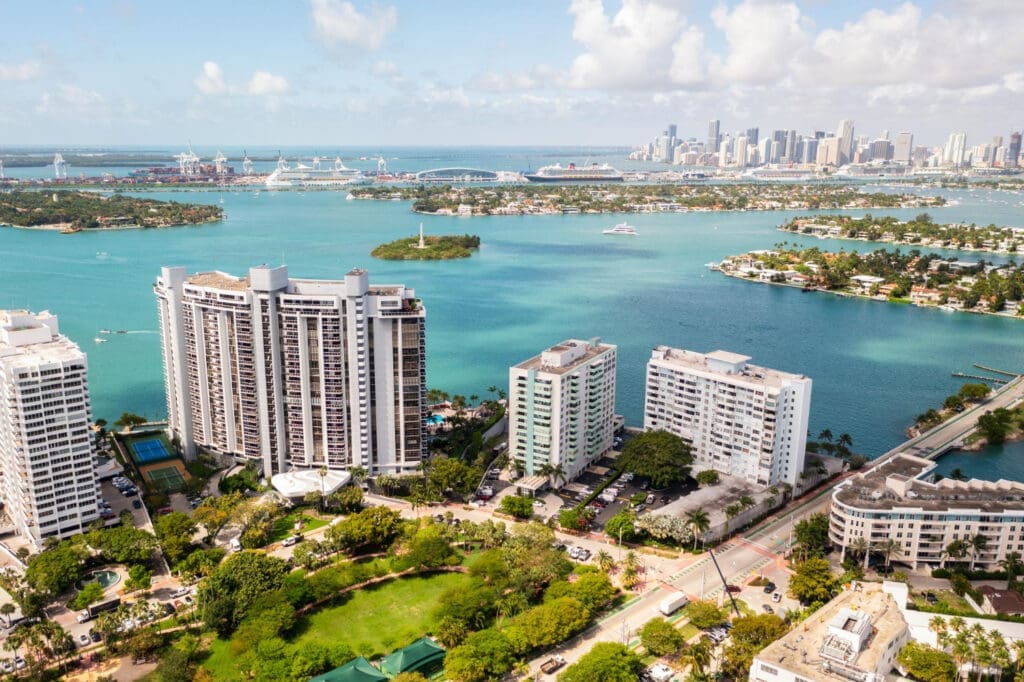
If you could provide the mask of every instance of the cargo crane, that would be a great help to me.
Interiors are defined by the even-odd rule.
[[[55,172],[55,179],[67,179],[68,166],[61,153],[57,152],[54,157],[53,164]]]
[[[228,173],[227,159],[219,149],[214,159],[215,172],[218,176],[222,176]]]
[[[242,164],[243,172],[246,175],[253,175],[253,164],[247,155],[247,152],[243,151],[243,156],[244,156]]]

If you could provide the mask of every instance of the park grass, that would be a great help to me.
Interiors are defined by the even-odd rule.
[[[308,532],[327,525],[330,521],[316,518],[304,512],[304,510],[297,510],[275,520],[272,533],[271,532],[270,542],[278,542],[297,532]],[[295,531],[295,523],[301,520],[302,526],[300,531]]]
[[[317,642],[328,644],[337,642],[339,638],[357,654],[368,658],[386,653],[406,645],[433,630],[434,623],[433,614],[441,595],[449,589],[467,587],[473,578],[463,573],[441,573],[432,575],[407,577],[372,586],[350,593],[343,604],[320,610],[305,619],[296,630],[298,635],[294,643]]]
[[[309,642],[328,644],[344,643],[356,654],[369,658],[387,653],[406,645],[433,630],[434,624],[433,613],[442,594],[449,589],[467,587],[472,578],[464,573],[440,573],[431,575],[404,577],[348,593],[340,605],[323,608],[300,620],[286,639],[292,644],[299,645]],[[217,638],[212,641],[202,665],[216,680],[240,680],[227,640]]]

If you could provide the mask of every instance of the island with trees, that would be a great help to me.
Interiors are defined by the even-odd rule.
[[[422,238],[422,247],[418,236],[403,238],[378,246],[370,253],[373,257],[385,260],[446,260],[470,257],[473,251],[479,249],[480,241],[479,236],[466,234],[457,235],[426,236]]]
[[[1024,229],[991,225],[984,226],[963,223],[947,224],[935,223],[929,214],[923,213],[911,220],[903,221],[891,216],[877,217],[868,214],[862,217],[827,215],[795,218],[781,225],[779,230],[821,238],[879,242],[903,245],[996,253],[1017,253],[1024,245]]]
[[[819,249],[780,244],[771,250],[759,250],[728,258],[709,267],[730,276],[762,283],[797,287],[807,291],[821,291],[876,300],[936,307],[950,311],[1000,315],[1019,319],[1024,311],[1024,268],[1011,261],[1005,264],[996,264],[984,261],[961,261],[913,250],[907,252],[881,249],[862,254],[855,251],[826,252]]]
[[[616,186],[562,185],[454,186],[450,185],[393,187],[362,187],[353,189],[350,195],[355,199],[400,200],[413,201],[412,210],[419,213],[466,216],[544,214],[671,212],[701,211],[859,209],[943,206],[946,200],[942,197],[880,192],[865,192],[855,186],[839,184],[666,184],[655,185],[620,185]]]
[[[13,191],[0,194],[0,225],[24,228],[58,230],[64,233],[95,230],[146,228],[156,228],[217,222],[223,219],[223,210],[218,206],[214,206],[145,199],[118,194],[107,196],[93,192],[59,191],[53,192]]]

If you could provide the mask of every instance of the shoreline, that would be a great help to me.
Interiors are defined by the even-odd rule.
[[[60,234],[72,234],[94,232],[120,231],[154,229],[161,229],[177,227],[186,227],[204,225],[222,221],[223,217],[215,220],[192,223],[177,223],[166,225],[160,225],[148,226],[135,224],[131,225],[104,227],[71,229],[71,223],[48,224],[29,226],[0,223],[0,228],[10,228],[29,231],[50,232],[56,232]]]
[[[551,209],[545,210],[510,212],[500,211],[489,213],[463,213],[447,210],[433,212],[411,209],[412,213],[431,216],[475,218],[482,217],[516,217],[528,215],[585,215],[662,214],[756,212],[762,213],[801,210],[808,210],[808,207],[755,207],[745,208],[723,207],[694,207],[696,208],[642,210],[638,209],[571,211]],[[859,206],[837,206],[819,210],[896,210],[906,208],[920,208],[912,205],[890,206]],[[357,200],[396,201],[412,201],[407,199],[380,199],[373,197],[354,197]],[[776,228],[780,231],[800,234],[780,228]],[[946,206],[932,206],[931,209],[940,209]]]
[[[979,253],[1006,256],[1011,256],[1021,253],[1006,250],[946,245],[924,244],[902,240],[871,239],[855,237],[823,235],[803,233],[797,230],[791,230],[778,226],[777,231],[801,237],[810,237],[822,240],[830,240],[859,242],[869,244],[884,244],[898,246],[904,246],[922,249],[941,249],[971,253]],[[1024,229],[1024,228],[1011,228],[1015,229]]]
[[[854,298],[883,303],[905,305],[915,308],[941,310],[949,312],[974,314],[1024,321],[1024,317],[1020,315],[1012,315],[1000,312],[992,312],[977,310],[970,310],[959,308],[943,308],[937,305],[920,305],[907,300],[900,300],[894,301],[888,298],[883,298],[846,291],[824,289],[819,287],[805,287],[804,285],[785,282],[773,282],[749,277],[742,274],[730,272],[717,267],[716,271],[728,277],[757,284],[764,284],[796,289],[803,292],[826,293],[842,298]]]

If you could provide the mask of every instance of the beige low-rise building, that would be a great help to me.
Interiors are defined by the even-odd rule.
[[[969,543],[978,535],[986,539],[957,561],[968,561],[979,569],[995,569],[1008,552],[1024,552],[1024,483],[1002,480],[996,482],[977,480],[962,481],[945,478],[935,482],[933,474],[936,464],[929,460],[903,454],[894,457],[841,484],[833,491],[830,512],[830,539],[834,545],[841,548],[843,557],[863,539],[869,547],[876,547],[888,540],[895,540],[899,549],[888,558],[917,568],[920,564],[943,565],[951,558],[945,553],[950,544],[957,540]]]
[[[782,638],[770,644],[755,657],[750,669],[749,680],[755,682],[879,682],[896,678],[889,673],[895,668],[897,654],[911,638],[909,629],[896,599],[879,584],[854,582],[850,587],[820,609]]]

